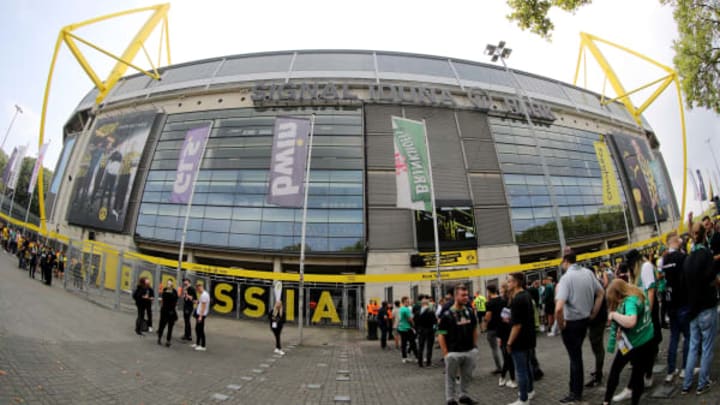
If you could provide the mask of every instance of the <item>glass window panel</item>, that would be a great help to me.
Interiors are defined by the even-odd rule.
[[[267,250],[296,250],[294,238],[290,237],[274,236],[268,236],[262,235],[260,238],[260,248]]]
[[[186,242],[188,243],[195,244],[199,244],[201,240],[201,232],[199,231],[188,231],[187,233]]]
[[[534,227],[534,221],[530,219],[531,220],[519,220],[513,219],[512,224],[513,224],[513,228],[515,232],[523,232],[530,228]]]
[[[307,222],[320,223],[328,223],[328,212],[331,210],[319,209],[307,209]],[[300,221],[300,218],[297,219]]]
[[[527,187],[523,185],[508,185],[506,188],[507,192],[511,195],[526,196],[530,193],[529,192]]]
[[[231,223],[230,232],[238,234],[256,234],[256,235],[260,233],[261,223],[260,221],[232,221]]]
[[[545,181],[544,176],[537,176],[527,175],[529,176],[524,176],[526,177],[526,181],[528,185],[538,185],[545,186]]]
[[[262,222],[261,229],[261,233],[267,235],[278,235],[282,236],[293,235],[293,222]]]
[[[537,219],[540,218],[551,218],[553,217],[552,212],[552,208],[550,207],[534,207],[533,210],[534,217]]]
[[[228,233],[205,232],[201,232],[201,238],[200,243],[205,245],[220,246],[224,247],[228,245]]]
[[[293,71],[374,71],[373,54],[329,53],[298,53],[294,62]]]
[[[337,170],[330,172],[330,180],[333,182],[361,183],[363,182],[363,172],[355,170]]]
[[[226,220],[232,218],[232,207],[226,207],[210,206],[206,208],[205,217],[215,219],[224,219]],[[214,202],[214,196],[213,199]]]
[[[293,221],[295,217],[294,209],[282,208],[274,208],[268,207],[263,209],[262,220],[265,221]],[[307,211],[310,212],[310,210]]]
[[[230,228],[231,221],[218,219],[205,219],[203,222],[203,231],[220,232],[225,233],[229,232]]]
[[[193,196],[192,203],[194,205],[206,205],[208,202],[208,194],[206,193],[200,193],[196,192]]]
[[[308,197],[308,206],[312,208],[363,208],[363,196],[320,196],[318,197]]]
[[[251,249],[255,249],[259,248],[259,235],[246,235],[230,234],[229,239],[228,246],[232,248]]]
[[[512,208],[511,210],[512,220],[527,219],[532,219],[533,217],[533,212],[531,208]]]
[[[535,206],[546,206],[551,205],[550,198],[549,196],[533,196],[532,198],[531,196],[532,205]]]
[[[309,251],[328,251],[328,238],[317,238],[307,237],[306,240],[306,246]]]
[[[543,185],[539,185],[535,186],[528,186],[528,190],[531,195],[548,195],[549,193],[547,187]]]
[[[232,218],[235,220],[261,220],[262,216],[262,209],[258,208],[236,207],[233,210]]]
[[[142,214],[153,215],[157,215],[159,205],[155,204],[144,203],[141,205],[140,212]]]
[[[154,226],[137,226],[136,229],[136,233],[139,237],[148,238],[153,238],[154,236]]]
[[[156,226],[158,227],[169,228],[177,228],[178,226],[178,220],[179,218],[175,216],[170,216],[158,215],[156,218]]]
[[[570,207],[559,207],[558,212],[559,210],[559,215],[562,217],[567,217],[571,215],[571,212]]]
[[[329,247],[328,245],[328,251],[339,252],[362,252],[364,249],[364,244],[362,239],[358,238],[328,238]]]
[[[176,240],[177,231],[174,229],[160,228],[156,228],[154,234],[154,238],[163,240],[172,241]]]
[[[227,60],[225,62],[216,74],[217,77],[235,75],[257,73],[265,73],[276,72],[287,73],[290,67],[290,63],[293,55],[288,53],[286,54],[259,56],[252,56],[235,58]]]
[[[574,206],[570,207],[571,216],[582,216],[585,214],[584,207],[582,206]]]
[[[525,181],[525,176],[521,175],[519,175],[507,174],[503,176],[506,185],[514,184],[513,185],[517,184],[522,185],[526,184]]]
[[[263,194],[245,194],[247,195],[240,194],[235,195],[235,205],[238,206],[257,207],[261,207],[265,205],[266,196]]]
[[[188,230],[192,230],[201,231],[203,227],[203,222],[205,221],[201,218],[190,218],[188,221]]]
[[[530,207],[531,205],[531,198],[528,196],[522,195],[518,195],[516,196],[510,196],[510,203],[512,207]]]
[[[569,205],[579,205],[583,204],[583,201],[582,196],[568,196],[567,199]]]
[[[363,210],[335,210],[329,210],[328,222],[333,223],[363,223]]]
[[[352,236],[361,237],[364,232],[364,225],[355,223],[351,224],[336,224],[332,223],[329,224],[328,235],[333,237],[344,236]]]
[[[137,225],[139,226],[143,225],[148,226],[154,226],[156,222],[156,216],[154,215],[146,215],[142,214],[138,216]]]
[[[455,77],[453,72],[447,60],[439,59],[431,59],[397,55],[377,54],[378,70],[381,72],[389,72],[404,73],[428,75],[432,76]]]
[[[318,237],[328,237],[328,224],[320,223],[307,223],[306,226],[306,232],[307,236]],[[301,235],[302,229],[302,224],[299,222],[295,222],[293,228],[293,232],[292,234],[296,236]]]

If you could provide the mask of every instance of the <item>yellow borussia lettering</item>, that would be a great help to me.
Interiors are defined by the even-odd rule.
[[[322,291],[315,311],[312,320],[313,323],[318,323],[322,319],[326,318],[330,319],[330,323],[340,323],[340,320],[330,293],[329,291]]]
[[[229,293],[232,291],[232,285],[225,283],[219,283],[215,285],[214,290],[215,303],[212,308],[214,312],[221,314],[227,314],[231,312],[233,308],[233,297],[231,297]]]
[[[262,295],[264,291],[261,287],[248,287],[245,291],[244,297],[245,301],[248,306],[242,311],[246,316],[256,318],[262,317],[266,313],[265,303],[258,296]]]
[[[286,314],[286,321],[293,321],[295,318],[294,310],[295,298],[295,291],[288,289],[285,292],[285,298],[284,307]]]

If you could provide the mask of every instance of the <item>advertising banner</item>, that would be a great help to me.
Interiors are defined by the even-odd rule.
[[[619,134],[609,135],[616,149],[619,165],[622,169],[629,194],[628,199],[633,211],[637,216],[639,225],[654,223],[654,209],[659,222],[667,219],[669,211],[667,206],[660,205],[659,189],[651,166],[652,154],[647,140],[638,136]]]
[[[2,177],[2,181],[6,186],[8,185],[14,164],[15,160],[17,159],[18,149],[16,146],[13,150],[13,151],[5,165]]]
[[[32,192],[35,187],[37,179],[39,169],[42,167],[42,163],[44,159],[44,156],[48,147],[49,143],[45,143],[41,148],[38,154],[38,158],[36,160],[28,187],[28,193],[32,193]]]
[[[465,248],[475,248],[477,245],[476,234],[474,226],[474,214],[473,210],[470,206],[471,202],[467,201],[468,206],[464,207],[449,207],[440,201],[441,206],[437,208],[438,234],[441,249],[449,251],[460,250],[465,250]],[[434,241],[433,224],[432,213],[427,211],[415,211],[415,222],[416,236],[418,249],[423,250],[434,250],[435,246]]]
[[[699,186],[700,196],[700,201],[708,200],[707,199],[707,195],[706,190],[701,172],[699,169],[696,169],[697,178]]]
[[[621,200],[615,172],[613,168],[612,160],[607,146],[604,141],[596,141],[594,145],[601,173],[603,192],[603,204],[606,206],[616,206],[621,205]]]
[[[432,194],[428,152],[426,146],[426,130],[423,122],[411,120],[392,116],[392,124],[394,139],[394,156],[396,175],[397,201],[397,207],[432,212]]]
[[[473,265],[477,264],[477,254],[476,250],[465,250],[461,251],[452,251],[440,252],[440,266],[443,267],[469,265]],[[435,253],[419,253],[423,261],[423,267],[430,268],[435,268]]]
[[[272,147],[270,175],[267,196],[267,203],[283,207],[302,207],[304,199],[304,183],[308,151],[307,144],[310,132],[310,120],[305,118],[283,117],[277,117],[275,121],[273,143]]]
[[[186,135],[184,142],[179,154],[175,180],[173,187],[173,191],[170,197],[170,202],[187,204],[191,197],[192,191],[200,164],[202,160],[212,125],[209,123],[205,126],[189,130]]]
[[[145,111],[100,119],[96,122],[85,150],[83,152],[78,172],[74,177],[75,186],[72,200],[69,207],[68,222],[77,225],[118,232],[124,231],[128,202],[142,154],[157,114],[155,111]]]
[[[27,150],[27,146],[21,146],[17,148],[17,154],[10,169],[9,178],[6,186],[10,189],[15,190],[17,183],[19,179],[22,168],[22,164]]]

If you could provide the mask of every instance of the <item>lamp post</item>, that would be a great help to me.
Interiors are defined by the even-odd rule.
[[[12,118],[8,128],[0,146],[0,150],[2,150],[3,149],[7,139],[9,135],[15,120],[18,114],[19,113],[23,113],[23,111],[21,107],[16,104],[14,106],[16,110]]]
[[[513,81],[515,86],[515,90],[518,96],[523,113],[528,123],[531,136],[535,144],[536,153],[540,158],[544,179],[549,192],[553,215],[557,226],[561,252],[565,252],[566,243],[564,230],[559,212],[556,193],[550,175],[546,160],[539,143],[538,137],[523,97],[527,98],[528,102],[532,104],[532,99],[526,93],[517,79],[513,71],[509,69],[505,61],[512,54],[512,49],[505,47],[505,41],[501,41],[496,45],[487,44],[485,54],[491,56],[491,61],[496,62],[500,60],[506,71]]]

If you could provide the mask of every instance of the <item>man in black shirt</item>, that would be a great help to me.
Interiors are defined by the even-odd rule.
[[[468,290],[465,285],[461,284],[455,287],[453,304],[450,308],[442,310],[438,331],[438,341],[443,354],[445,366],[445,390],[447,405],[468,404],[477,404],[467,395],[467,388],[475,366],[475,355],[478,335],[477,320],[473,309],[468,306]],[[460,395],[458,400],[455,399],[456,381],[458,370],[460,371]]]
[[[671,383],[677,373],[676,365],[678,344],[681,332],[683,336],[683,347],[682,370],[684,370],[687,361],[690,337],[689,328],[689,317],[688,294],[685,282],[683,263],[687,255],[681,251],[681,240],[674,231],[667,237],[668,250],[660,260],[659,266],[665,274],[666,284],[666,300],[668,307],[668,314],[670,321],[670,339],[667,358],[668,364],[666,383]]]
[[[508,277],[507,282],[511,298],[510,306],[512,327],[508,341],[507,348],[513,359],[519,392],[519,400],[510,405],[527,405],[530,399],[535,396],[531,361],[531,352],[535,349],[536,341],[533,304],[530,294],[523,289],[524,277],[522,273],[511,273]]]
[[[713,257],[714,262],[713,266],[716,274],[720,274],[720,233],[715,231],[715,225],[709,216],[705,216],[702,221],[703,225],[705,229],[706,237],[706,243],[707,247],[711,250]]]
[[[183,288],[182,292],[183,304],[184,328],[184,335],[181,340],[192,341],[191,328],[191,323],[190,319],[192,315],[194,307],[193,306],[195,301],[197,301],[197,295],[195,290],[192,286],[190,280],[184,277],[183,282]]]
[[[497,332],[499,323],[501,322],[501,312],[503,307],[505,307],[505,301],[499,296],[497,286],[493,285],[487,286],[488,301],[486,307],[485,321],[487,326],[486,332],[487,341],[489,345],[496,367],[492,374],[500,374],[502,371],[502,354],[500,351]]]

